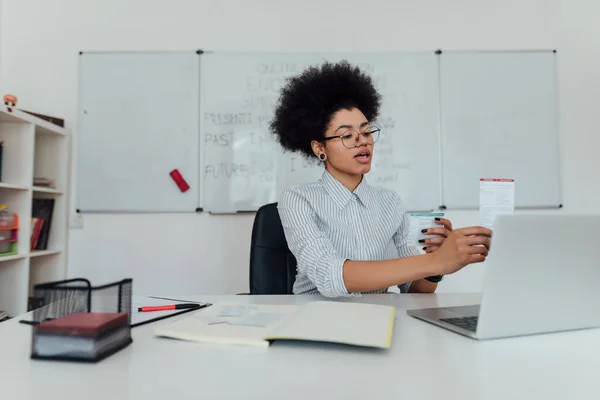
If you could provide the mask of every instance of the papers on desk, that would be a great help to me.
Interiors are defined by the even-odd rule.
[[[388,349],[391,345],[395,312],[395,307],[381,305],[327,301],[309,303],[303,306],[287,305],[254,305],[216,304],[209,308],[193,312],[188,316],[156,328],[155,332],[156,336],[199,342],[269,347],[271,340],[292,340],[326,342]]]
[[[267,327],[280,321],[288,315],[284,312],[266,312],[259,310],[258,305],[222,305],[217,315],[206,315],[201,313],[193,316],[209,325],[224,323],[224,324],[244,326]]]
[[[287,315],[283,313],[269,312],[257,312],[238,318],[234,319],[227,324],[233,325],[244,326],[267,327],[279,322]]]
[[[218,317],[242,317],[254,313],[258,311],[258,305],[253,305],[236,304],[232,305],[222,305],[219,309]]]
[[[479,225],[491,229],[498,215],[511,215],[514,211],[514,193],[515,183],[513,179],[483,178],[480,181],[480,220]]]

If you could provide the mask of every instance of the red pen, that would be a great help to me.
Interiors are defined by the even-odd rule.
[[[203,308],[202,305],[194,303],[184,303],[182,304],[167,305],[159,306],[147,306],[138,308],[138,312],[164,311],[169,310],[189,309],[192,308]]]

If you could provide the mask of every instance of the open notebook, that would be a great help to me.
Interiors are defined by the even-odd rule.
[[[234,304],[216,304],[212,307],[197,311],[173,322],[159,326],[154,330],[157,336],[183,340],[211,343],[268,346],[272,340],[293,340],[327,342],[386,349],[390,348],[394,324],[395,308],[390,306],[329,301],[317,301],[302,306],[288,305],[256,305]]]

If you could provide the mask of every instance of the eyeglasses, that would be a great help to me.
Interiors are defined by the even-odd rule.
[[[374,144],[377,140],[380,134],[380,128],[376,127],[372,127],[365,132],[359,132],[355,130],[351,130],[347,131],[342,135],[327,137],[321,140],[330,140],[340,138],[343,145],[347,148],[351,149],[357,147],[359,140],[361,134],[366,138],[368,144]]]

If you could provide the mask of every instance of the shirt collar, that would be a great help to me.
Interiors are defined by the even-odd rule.
[[[326,190],[331,196],[336,204],[341,208],[345,207],[353,197],[357,197],[362,204],[367,207],[370,205],[371,201],[372,191],[371,187],[367,184],[366,177],[363,175],[361,182],[353,192],[350,191],[326,170],[322,173],[322,181]]]

